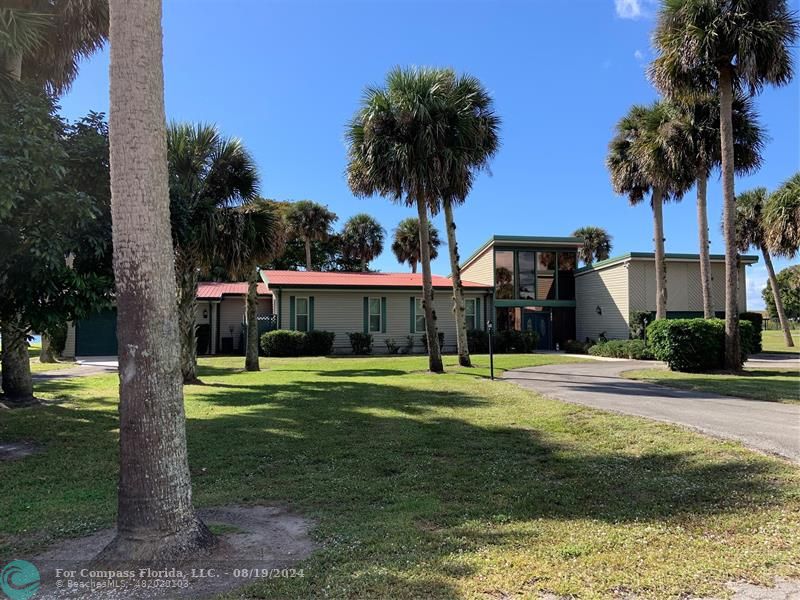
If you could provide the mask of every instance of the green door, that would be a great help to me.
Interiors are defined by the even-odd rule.
[[[117,356],[116,313],[116,309],[109,309],[92,315],[76,322],[76,356]]]

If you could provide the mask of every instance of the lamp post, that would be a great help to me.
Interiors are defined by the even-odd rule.
[[[489,349],[490,367],[490,379],[494,380],[493,352],[493,324],[491,320],[487,320],[487,325]]]

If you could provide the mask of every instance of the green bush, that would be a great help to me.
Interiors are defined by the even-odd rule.
[[[387,350],[388,354],[399,354],[400,347],[397,343],[393,338],[386,338],[385,343]]]
[[[649,347],[656,359],[666,362],[670,369],[674,371],[694,372],[720,369],[724,367],[724,336],[725,326],[723,319],[688,319],[658,320],[647,327],[647,339]],[[753,348],[753,328],[750,322],[743,320],[740,324],[741,347],[743,361]]]
[[[261,346],[262,350],[266,356],[277,357],[293,357],[302,355],[306,346],[306,334],[300,331],[282,330],[275,330],[263,334],[261,338]]]
[[[67,325],[65,321],[53,327],[49,330],[50,341],[50,348],[54,356],[59,357],[61,356],[65,348],[67,335]]]
[[[644,341],[639,339],[632,339],[630,340],[612,340],[599,344],[595,345],[588,349],[588,353],[595,356],[641,360],[653,360],[653,355],[647,347]]]
[[[740,313],[740,327],[743,323],[748,322],[751,324],[750,344],[747,354],[756,354],[762,352],[762,341],[763,317],[761,313],[748,312]]]
[[[502,330],[495,335],[495,352],[500,353],[531,353],[535,351],[538,340],[538,336],[536,332],[532,331]]]
[[[357,355],[363,355],[372,353],[373,339],[372,335],[359,332],[348,333],[348,335],[353,353]]]
[[[335,336],[334,332],[318,330],[313,330],[306,333],[305,345],[303,350],[303,354],[309,356],[322,356],[331,355]]]
[[[487,331],[479,330],[468,330],[467,335],[469,352],[475,354],[485,354],[489,352],[489,335]]]
[[[561,348],[564,352],[572,354],[586,354],[591,347],[589,344],[577,341],[578,340],[566,340]]]

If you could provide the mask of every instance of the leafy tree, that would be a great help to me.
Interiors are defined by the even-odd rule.
[[[103,564],[132,561],[164,564],[185,559],[214,544],[214,537],[194,511],[186,441],[184,404],[179,359],[180,351],[173,244],[170,233],[170,197],[163,89],[161,0],[111,0],[110,99],[110,145],[114,257],[118,322],[120,384],[119,389],[119,480],[116,536],[96,559]]]
[[[383,250],[385,231],[378,221],[368,214],[360,213],[352,217],[345,222],[341,235],[342,252],[347,258],[358,262],[359,270],[366,273],[369,269],[369,263],[377,257]]]
[[[691,185],[694,172],[685,153],[686,144],[680,137],[682,130],[679,112],[671,103],[657,102],[648,107],[635,105],[616,127],[616,133],[609,146],[607,161],[615,193],[626,195],[632,205],[639,203],[650,193],[654,220],[656,287],[656,319],[666,319],[667,294],[662,205],[664,200],[679,200]]]
[[[314,241],[323,242],[331,237],[333,224],[339,217],[322,204],[306,200],[292,202],[286,214],[286,219],[290,232],[303,242],[305,251],[305,264],[306,270],[311,271],[313,265],[311,248]]]
[[[751,247],[755,247],[761,250],[768,273],[769,280],[773,293],[773,305],[784,333],[786,344],[790,347],[794,346],[789,326],[781,299],[779,288],[767,243],[764,228],[763,212],[767,196],[766,188],[761,187],[738,194],[736,205],[736,228],[738,249],[745,252]]]
[[[738,271],[735,228],[735,196],[734,183],[735,155],[733,125],[733,106],[735,91],[747,89],[752,95],[768,84],[780,86],[788,84],[792,76],[792,47],[798,36],[798,21],[785,0],[666,0],[662,5],[653,39],[658,55],[650,69],[651,77],[658,88],[669,97],[707,96],[715,91],[719,92],[721,148],[720,158],[723,187],[723,216],[726,263],[726,327],[725,364],[728,369],[740,370],[741,360],[737,296],[738,284]]]
[[[779,293],[785,312],[786,318],[794,320],[800,320],[800,265],[793,265],[780,271],[776,276],[777,286]],[[777,320],[778,316],[775,298],[771,285],[767,285],[761,293],[767,307],[770,318]]]
[[[284,242],[284,230],[280,216],[273,205],[266,201],[259,199],[244,205],[223,209],[218,219],[218,231],[216,243],[217,264],[224,265],[228,276],[235,280],[245,279],[248,283],[248,293],[246,303],[247,339],[245,366],[246,371],[259,371],[259,340],[257,316],[258,299],[257,286],[260,280],[259,271],[259,263],[264,263],[279,253]]]
[[[196,382],[196,332],[197,290],[200,272],[210,267],[215,250],[218,214],[221,208],[251,202],[258,194],[258,173],[253,159],[239,139],[223,138],[214,125],[172,124],[167,131],[168,160],[170,176],[170,210],[173,238],[175,246],[175,267],[178,284],[178,301],[181,342],[181,370],[185,384]]]
[[[409,263],[412,273],[417,273],[417,266],[421,259],[419,225],[419,218],[408,217],[399,223],[393,234],[392,250],[400,264]],[[435,260],[438,256],[438,248],[441,244],[438,231],[429,220],[428,225],[429,232],[428,234],[431,260]]]
[[[592,265],[594,261],[601,261],[609,258],[612,246],[612,237],[604,228],[593,226],[586,226],[575,230],[572,234],[575,237],[583,238],[584,242],[583,246],[578,251],[579,259],[586,265]]]

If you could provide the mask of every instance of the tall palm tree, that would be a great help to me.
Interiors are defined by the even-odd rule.
[[[170,233],[170,210],[163,86],[161,0],[111,0],[110,103],[110,147],[114,260],[118,314],[120,395],[119,410],[120,463],[116,536],[98,557],[103,562],[129,561],[158,562],[180,560],[214,543],[214,537],[194,512],[186,443],[183,395],[180,370],[173,246]]]
[[[431,372],[444,372],[437,331],[430,261],[429,211],[437,207],[450,183],[447,179],[449,162],[443,159],[443,116],[447,114],[448,88],[451,78],[450,72],[436,69],[396,68],[389,72],[384,87],[367,87],[358,111],[348,126],[346,133],[349,159],[347,172],[350,189],[358,196],[381,195],[418,209],[423,288],[423,304],[425,315],[429,362]]]
[[[697,213],[701,283],[705,319],[715,317],[712,298],[709,238],[707,208],[707,182],[712,170],[720,166],[721,159],[719,101],[718,94],[686,99],[679,102],[687,129],[684,139],[690,146],[684,150],[695,157],[695,169],[697,200]],[[732,116],[734,143],[734,166],[736,173],[741,175],[749,173],[759,168],[761,164],[761,151],[763,147],[763,133],[750,99],[740,94],[735,95],[732,110]]]
[[[208,267],[214,252],[218,213],[221,208],[250,202],[256,197],[258,189],[258,173],[253,159],[239,139],[223,138],[214,126],[199,124],[170,124],[167,133],[168,160],[170,176],[170,211],[175,248],[180,332],[181,336],[181,369],[185,384],[197,382],[196,335],[197,290],[200,272]]]
[[[246,300],[247,341],[246,346],[245,371],[259,371],[259,343],[257,313],[258,304],[257,287],[260,280],[259,271],[259,264],[272,260],[279,253],[285,242],[285,232],[282,219],[271,202],[259,199],[247,204],[222,210],[218,223],[218,231],[216,243],[216,262],[222,265],[230,277],[236,279],[245,279],[248,283],[248,292]]]
[[[412,273],[417,273],[417,266],[421,259],[419,224],[419,218],[409,217],[399,223],[393,234],[392,250],[400,264],[409,263]],[[438,257],[438,248],[441,244],[438,231],[429,220],[428,225],[428,235],[431,261]]]
[[[338,220],[338,216],[324,205],[306,200],[301,200],[291,204],[286,215],[287,222],[292,233],[304,242],[306,257],[306,271],[312,271],[312,241],[325,241],[331,236],[333,223]]]
[[[736,202],[736,222],[737,244],[740,251],[746,251],[751,247],[756,247],[762,252],[778,316],[784,335],[787,346],[792,347],[793,342],[781,297],[765,234],[763,214],[768,194],[766,188],[760,187],[738,194]]]
[[[664,248],[664,236],[662,207],[665,200],[678,200],[692,184],[693,172],[687,165],[688,158],[684,152],[687,143],[679,138],[684,130],[679,121],[679,111],[672,105],[666,102],[657,102],[648,107],[634,105],[629,112],[616,126],[616,133],[609,146],[607,164],[615,193],[626,195],[632,205],[640,203],[646,195],[650,194],[654,220],[655,262],[656,280],[656,319],[666,318],[667,298],[666,263]]]
[[[769,197],[764,208],[764,226],[767,244],[773,253],[791,259],[795,257],[800,249],[800,172],[794,175]]]
[[[360,264],[361,271],[366,272],[370,262],[380,255],[383,250],[384,240],[386,232],[376,219],[365,213],[360,213],[352,217],[345,222],[341,235],[342,250],[345,256],[350,259],[357,260]]]
[[[792,60],[791,48],[798,36],[798,21],[785,0],[741,0],[724,2],[717,0],[666,0],[662,5],[653,39],[658,55],[650,69],[651,78],[661,91],[671,97],[706,95],[715,90],[719,91],[721,147],[721,167],[723,187],[723,217],[725,244],[726,290],[725,364],[728,369],[739,370],[742,363],[739,334],[737,293],[738,287],[738,260],[735,235],[734,144],[732,108],[736,90],[748,88],[751,93],[756,93],[767,84],[786,85],[792,78]]]
[[[584,242],[582,247],[578,251],[578,256],[583,263],[588,266],[593,264],[594,261],[601,261],[609,258],[612,247],[612,237],[604,228],[595,226],[586,226],[575,230],[571,236],[583,238]]]

